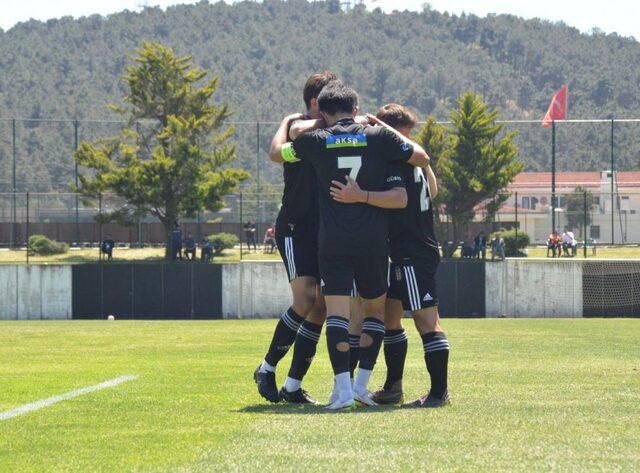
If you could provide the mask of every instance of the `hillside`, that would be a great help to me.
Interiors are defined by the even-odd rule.
[[[211,4],[204,1],[196,5],[146,9],[139,13],[125,11],[105,18],[99,16],[21,23],[5,33],[0,30],[0,117],[115,119],[105,104],[118,101],[123,91],[120,75],[129,53],[145,39],[154,39],[172,46],[180,54],[192,53],[196,63],[223,78],[217,99],[231,103],[237,121],[275,121],[289,111],[302,108],[301,86],[311,72],[330,68],[356,87],[361,95],[362,108],[369,111],[390,100],[410,105],[422,115],[431,114],[445,121],[457,95],[468,89],[482,93],[486,99],[502,109],[503,118],[541,119],[553,92],[566,82],[570,91],[570,118],[640,117],[640,98],[637,93],[640,82],[640,45],[633,39],[601,34],[586,35],[565,25],[501,15],[482,18],[471,16],[452,16],[435,12],[397,12],[390,15],[358,8],[346,14],[332,2],[281,1],[267,0],[263,3]],[[72,123],[17,123],[19,189],[63,188],[72,175],[73,166],[69,154],[74,140]],[[560,170],[598,170],[607,167],[609,156],[609,125],[561,125],[558,130]],[[530,171],[547,169],[550,157],[549,131],[536,124],[519,125],[522,158]],[[640,124],[619,126],[616,144],[621,169],[640,169],[638,157]],[[240,162],[255,174],[255,123],[236,128]],[[0,123],[0,191],[10,189],[11,122]],[[116,125],[81,125],[80,138],[89,138],[115,130]],[[261,171],[268,182],[278,182],[278,169],[265,163]],[[261,143],[264,150],[275,126],[261,125]]]

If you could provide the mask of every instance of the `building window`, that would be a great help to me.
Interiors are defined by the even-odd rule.
[[[593,239],[600,239],[600,226],[598,225],[591,225],[590,228],[590,237]]]
[[[530,208],[533,210],[535,210],[538,203],[538,199],[535,197],[531,197],[531,204]]]
[[[539,202],[540,202],[541,206],[542,204],[543,206],[548,204],[548,202],[547,198],[543,196],[544,197],[541,197]]]
[[[522,208],[529,209],[530,202],[529,201],[529,197],[522,197],[522,205],[521,203]]]

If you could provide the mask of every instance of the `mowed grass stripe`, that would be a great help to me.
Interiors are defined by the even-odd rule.
[[[124,321],[0,322],[0,406],[8,408],[38,397],[42,385],[83,386],[87,379],[108,379],[119,373],[137,373],[141,378],[122,389],[105,390],[90,396],[82,396],[16,422],[0,422],[0,471],[85,471],[89,470],[202,471],[357,471],[391,469],[402,471],[541,471],[640,470],[640,333],[640,320],[564,319],[447,320],[442,321],[451,345],[450,385],[453,401],[450,407],[435,411],[361,408],[349,413],[332,414],[319,409],[267,404],[257,395],[251,376],[268,345],[276,320],[250,321],[128,322]],[[405,380],[407,401],[426,392],[427,379],[420,340],[409,320],[406,324],[410,338]],[[325,403],[332,383],[324,336],[304,387]],[[381,353],[371,387],[376,388],[384,379],[384,359]],[[283,383],[291,359],[289,354],[278,367],[278,382]]]

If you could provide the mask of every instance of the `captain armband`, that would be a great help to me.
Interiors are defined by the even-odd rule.
[[[281,155],[282,159],[286,162],[293,163],[300,161],[300,160],[296,155],[295,151],[291,142],[289,142],[282,146],[281,151]]]

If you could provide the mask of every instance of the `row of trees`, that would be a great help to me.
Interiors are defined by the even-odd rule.
[[[139,49],[124,77],[127,88],[122,105],[110,105],[126,122],[119,134],[92,142],[83,141],[74,154],[77,165],[92,172],[80,174],[80,183],[76,190],[93,199],[103,192],[112,191],[122,198],[124,204],[100,218],[131,224],[140,215],[150,214],[158,218],[165,228],[168,242],[172,230],[181,217],[194,217],[199,210],[217,211],[224,203],[224,196],[236,190],[239,183],[250,176],[245,170],[229,167],[236,156],[234,145],[229,142],[234,129],[224,124],[230,113],[228,105],[217,104],[212,98],[218,86],[219,77],[206,80],[207,72],[193,66],[191,56],[176,56],[172,49],[151,41]],[[439,178],[441,190],[435,205],[444,205],[452,220],[454,241],[458,239],[465,226],[474,218],[476,207],[484,203],[489,213],[495,213],[506,198],[501,192],[524,167],[517,159],[518,151],[514,141],[515,133],[503,133],[503,125],[497,124],[498,112],[473,93],[467,91],[457,100],[457,108],[451,112],[451,127],[440,126],[432,116],[418,132],[417,138],[433,158],[433,165]],[[145,127],[135,126],[141,120],[145,120]]]

